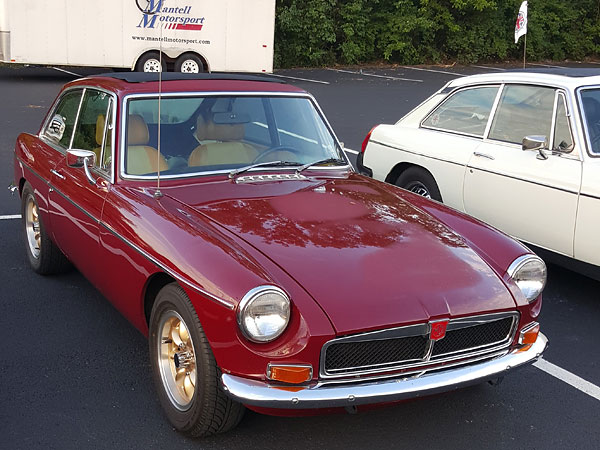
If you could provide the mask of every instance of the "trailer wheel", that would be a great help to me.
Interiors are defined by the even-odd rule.
[[[160,56],[158,52],[148,52],[140,57],[136,65],[136,71],[141,72],[157,72],[161,71],[166,72],[167,68],[165,58],[162,58],[162,65],[161,63]]]
[[[200,57],[193,53],[184,53],[178,57],[175,63],[175,71],[185,73],[199,73],[204,72],[204,65]]]

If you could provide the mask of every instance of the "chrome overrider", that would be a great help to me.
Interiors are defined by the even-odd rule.
[[[353,406],[397,401],[450,391],[498,378],[517,368],[533,363],[541,356],[547,345],[547,338],[540,332],[536,341],[528,350],[521,351],[517,349],[496,358],[469,365],[415,375],[373,381],[338,383],[316,383],[304,386],[294,386],[294,390],[287,390],[281,386],[223,373],[221,380],[224,391],[233,399],[244,404],[260,407],[282,409],[306,409]]]

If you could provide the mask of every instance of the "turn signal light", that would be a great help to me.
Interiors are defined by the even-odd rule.
[[[279,365],[269,364],[267,368],[267,377],[272,380],[293,384],[299,384],[308,381],[312,378],[312,366],[308,365]]]
[[[518,343],[524,347],[519,349],[520,351],[524,351],[529,349],[536,341],[540,330],[540,326],[538,322],[534,322],[528,325],[521,330],[519,337]]]

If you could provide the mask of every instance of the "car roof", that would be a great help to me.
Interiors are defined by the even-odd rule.
[[[258,74],[212,73],[190,74],[166,72],[161,75],[161,91],[166,93],[181,92],[262,92],[305,93],[304,90],[289,84],[282,80],[271,76]],[[122,73],[104,73],[75,80],[65,85],[65,88],[80,86],[90,86],[102,88],[120,95],[125,95],[139,93],[155,93],[159,91],[159,80],[158,73],[124,72]]]
[[[448,87],[454,88],[472,84],[499,82],[504,82],[540,84],[549,84],[573,89],[581,86],[590,85],[600,85],[600,69],[592,68],[534,68],[530,69],[519,69],[496,73],[480,74],[462,77],[452,81],[448,85]]]

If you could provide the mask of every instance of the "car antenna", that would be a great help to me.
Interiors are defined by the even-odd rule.
[[[160,173],[161,151],[161,107],[162,85],[162,51],[163,31],[163,27],[159,19],[159,28],[160,32],[159,41],[159,59],[158,82],[158,110],[157,133],[157,188],[154,194],[154,199],[160,199],[163,195],[160,189]],[[139,1],[141,0],[136,0],[136,4],[138,8],[143,14],[150,15],[159,15],[166,0],[159,0],[154,11],[151,10],[151,6],[155,5],[153,0],[146,0],[147,4],[145,9],[140,6]]]

